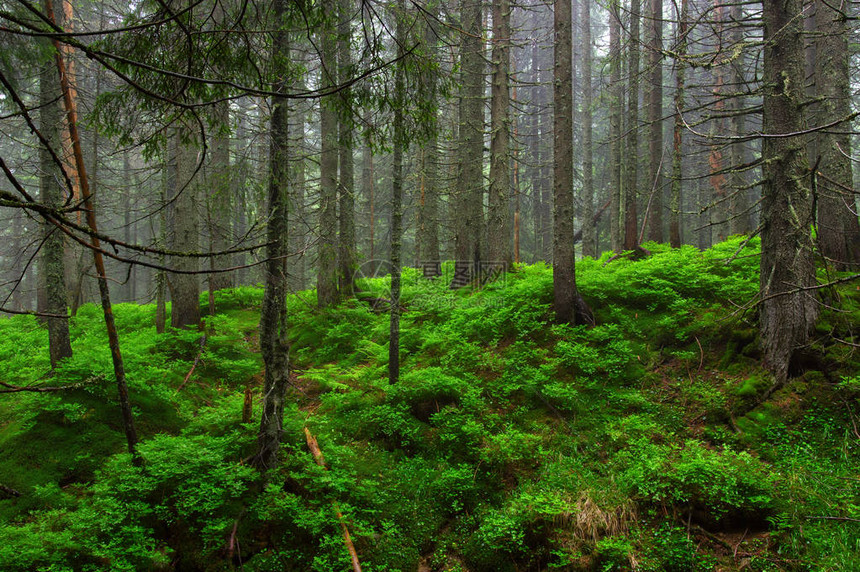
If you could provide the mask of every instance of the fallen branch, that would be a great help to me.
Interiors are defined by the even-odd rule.
[[[828,520],[839,521],[856,522],[860,522],[860,519],[852,518],[848,517],[826,516],[806,516],[805,519],[810,520]]]
[[[340,510],[336,501],[332,501],[335,513],[342,528],[345,543],[351,559],[354,572],[361,572],[361,569],[357,552],[352,542],[344,516]],[[328,471],[323,455],[316,439],[311,433],[307,427],[304,428],[308,447],[312,454],[316,463]]]
[[[200,339],[200,349],[190,370],[176,391],[178,392],[183,389],[183,388],[189,380],[200,360],[202,356],[207,340],[207,336],[204,334]]]
[[[8,393],[27,392],[37,392],[35,393],[62,391],[76,389],[93,382],[105,380],[103,375],[97,375],[79,383],[62,386],[58,386],[48,387],[36,385],[26,386],[18,386],[0,381],[0,386],[6,389],[0,389],[0,394]]]
[[[7,498],[20,497],[21,493],[16,490],[1,484],[0,485],[0,499]]]

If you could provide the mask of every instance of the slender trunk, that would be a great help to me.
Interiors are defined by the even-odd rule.
[[[334,99],[338,95],[331,95],[320,98],[320,128],[321,146],[320,169],[319,243],[318,258],[317,295],[318,307],[323,308],[337,304],[339,300],[337,258],[337,188],[338,166],[338,122]],[[335,31],[329,25],[320,31],[321,57],[322,62],[320,83],[323,90],[335,86],[337,82],[337,40]],[[330,16],[336,13],[337,7],[335,0],[326,0],[323,9]]]
[[[391,267],[391,299],[388,376],[390,385],[399,382],[400,364],[400,332],[401,262],[403,180],[402,176],[403,158],[403,146],[408,145],[405,135],[403,114],[406,103],[404,62],[398,61],[395,68],[394,103],[393,117],[392,194],[390,259]],[[400,14],[396,26],[397,50],[398,60],[404,56],[405,30],[404,15]],[[400,0],[397,5],[402,11],[404,2]]]
[[[679,248],[681,244],[681,227],[680,212],[682,188],[683,134],[684,127],[682,114],[684,106],[685,68],[685,59],[687,52],[687,35],[688,31],[687,18],[687,0],[680,0],[681,4],[677,24],[677,45],[678,57],[675,63],[676,84],[674,97],[675,115],[673,134],[673,159],[670,213],[670,245],[674,248]]]
[[[571,61],[572,57],[572,24],[571,3],[567,0],[557,0],[554,4],[554,95],[553,117],[554,137],[553,200],[553,279],[554,307],[557,323],[576,323],[576,306],[575,259],[573,235],[573,159],[572,144],[573,126]]]
[[[233,210],[230,180],[233,172],[230,165],[230,143],[229,136],[230,120],[229,105],[225,100],[213,106],[214,123],[216,131],[211,141],[211,162],[207,184],[210,252],[226,251],[231,246]],[[211,273],[208,278],[210,292],[233,287],[235,283],[235,272]],[[230,255],[223,255],[210,258],[212,266],[218,269],[230,267]]]
[[[817,145],[821,160],[817,180],[816,196],[818,237],[821,254],[838,269],[843,270],[860,264],[860,231],[854,197],[854,185],[851,161],[851,127],[849,122],[817,134]],[[849,65],[848,32],[846,25],[846,16],[840,11],[846,9],[821,0],[816,0],[816,47],[815,86],[821,99],[817,124],[830,124],[847,118],[851,112],[851,83]]]
[[[67,293],[64,268],[64,244],[63,235],[54,224],[46,221],[43,226],[44,241],[41,248],[39,263],[40,277],[40,289],[44,289],[40,311],[67,316]],[[40,131],[57,155],[62,157],[60,127],[62,123],[62,116],[59,99],[62,95],[62,90],[55,66],[46,65],[42,70],[40,76]],[[46,204],[59,207],[63,204],[60,169],[47,149],[43,147],[39,151],[41,172],[39,177],[41,200]],[[68,318],[47,318],[50,361],[53,369],[61,360],[72,356]],[[46,11],[51,12],[50,0],[46,0]],[[57,58],[63,58],[58,51]]]
[[[278,95],[272,97],[272,105],[268,192],[268,216],[264,298],[262,303],[260,325],[260,346],[265,368],[261,422],[258,437],[258,451],[253,463],[262,473],[278,465],[278,453],[281,441],[285,393],[288,385],[289,351],[286,304],[288,237],[288,182],[289,178],[288,149],[289,131],[288,100]],[[287,0],[274,0],[275,29],[273,33],[272,54],[274,62],[289,62],[289,33],[284,22]],[[272,87],[273,92],[280,94],[286,91],[285,80],[279,80]],[[289,76],[284,70],[279,77]]]
[[[583,112],[582,116],[583,130],[583,187],[582,191],[583,213],[583,241],[582,252],[583,256],[595,257],[597,253],[596,236],[596,226],[594,222],[593,123],[593,98],[592,57],[593,53],[591,23],[591,2],[584,0],[581,4],[582,19],[583,81]]]
[[[654,191],[648,216],[649,230],[648,235],[650,240],[657,242],[663,242],[663,147],[662,99],[663,95],[662,84],[663,80],[662,61],[662,41],[663,31],[662,0],[649,0],[650,8],[648,65],[651,73],[648,100],[648,120],[650,124],[649,147],[649,164],[648,177],[649,185],[653,185]]]
[[[624,250],[633,250],[638,246],[637,199],[638,190],[639,136],[638,126],[639,118],[639,68],[640,52],[639,48],[640,36],[640,0],[630,0],[630,31],[628,61],[628,116],[627,139],[627,175],[624,187]]]
[[[510,67],[510,8],[508,0],[494,0],[492,5],[493,25],[492,73],[491,96],[491,132],[490,153],[489,206],[487,219],[488,237],[487,253],[490,263],[502,270],[509,268],[512,262],[509,212],[510,204],[510,175],[509,164],[510,108],[509,79]]]
[[[338,246],[339,283],[340,295],[345,298],[353,295],[356,268],[355,193],[354,184],[353,129],[354,113],[352,107],[352,93],[350,87],[346,86],[339,93],[345,107],[348,111],[341,113],[339,123],[339,167],[340,171],[339,200],[339,223]],[[351,48],[351,18],[352,0],[339,0],[338,58],[339,80],[342,84],[353,75]]]
[[[621,52],[620,35],[621,29],[619,0],[611,0],[609,12],[610,44],[609,52],[610,62],[610,83],[609,87],[610,95],[609,109],[610,119],[609,135],[610,153],[609,161],[610,177],[610,197],[611,203],[609,216],[610,236],[610,243],[612,250],[619,251],[622,247],[620,220],[622,207],[622,111],[623,105],[621,75]]]
[[[101,246],[99,239],[93,235],[91,242],[104,317],[113,364],[125,434],[129,452],[137,459],[136,449],[137,437],[132,411],[128,395],[123,361],[113,314]],[[77,180],[86,214],[87,225],[94,233],[98,233],[98,229],[93,201],[90,193],[77,121],[76,101],[70,87],[63,56],[58,40],[54,40],[56,62],[59,75],[69,132],[75,160]],[[46,0],[47,15],[49,20],[55,21],[51,0]]]

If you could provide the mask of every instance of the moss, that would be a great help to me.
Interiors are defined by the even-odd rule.
[[[749,375],[746,379],[742,380],[738,386],[734,388],[733,393],[735,395],[742,398],[751,398],[764,392],[771,384],[770,380],[763,378],[759,375]]]

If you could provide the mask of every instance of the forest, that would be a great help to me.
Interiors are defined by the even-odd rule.
[[[860,226],[855,176],[860,51],[857,5],[819,0],[183,0],[0,0],[0,570],[9,572],[186,571],[441,572],[612,571],[848,571],[860,569]]]

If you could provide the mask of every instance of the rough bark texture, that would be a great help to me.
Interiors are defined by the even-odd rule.
[[[753,230],[750,204],[747,171],[740,167],[750,162],[749,153],[746,142],[735,142],[729,146],[730,158],[729,163],[732,168],[729,178],[730,192],[732,193],[730,230],[731,234],[738,234],[749,233]],[[736,138],[746,133],[746,115],[739,112],[745,108],[746,98],[741,94],[736,94],[728,104],[734,113],[730,121],[730,134]],[[744,72],[745,58],[741,55],[731,62],[730,81],[732,86],[741,86],[746,80]],[[740,26],[734,25],[729,35],[731,46],[738,46],[743,40],[743,30]],[[731,10],[731,19],[735,22],[741,21],[744,16],[742,4],[733,4]]]
[[[392,183],[392,198],[390,248],[391,280],[391,297],[388,377],[391,384],[398,383],[400,370],[399,342],[400,338],[401,257],[403,180],[403,147],[408,147],[404,130],[404,108],[406,104],[404,61],[400,60],[396,65],[395,72],[393,124]],[[404,56],[403,48],[405,41],[405,25],[402,14],[397,20],[396,31],[398,59]],[[397,3],[402,10],[402,0]]]
[[[675,116],[673,132],[672,184],[671,189],[669,235],[670,245],[674,248],[679,248],[681,244],[681,214],[680,216],[683,178],[682,167],[684,150],[683,145],[683,139],[684,123],[682,115],[684,107],[685,69],[685,59],[687,52],[687,0],[681,0],[680,11],[678,15],[676,44],[679,57],[676,60],[675,76],[676,82],[674,98]]]
[[[553,217],[553,275],[554,309],[558,323],[575,323],[576,309],[575,257],[574,248],[573,212],[572,93],[571,61],[572,57],[572,36],[571,5],[568,0],[556,0],[554,15],[554,98],[553,116],[554,122]]]
[[[817,134],[816,148],[821,158],[816,191],[818,237],[821,254],[839,269],[845,269],[853,265],[860,265],[860,230],[855,202],[851,160],[851,127],[848,122]],[[816,35],[814,76],[816,94],[822,99],[817,110],[816,124],[823,125],[844,120],[851,113],[848,36],[845,20],[839,5],[817,0],[815,13]],[[816,161],[818,157],[810,159]]]
[[[597,253],[596,236],[596,225],[594,221],[594,184],[593,161],[593,109],[592,58],[593,51],[592,40],[590,2],[585,0],[581,3],[583,76],[583,111],[582,115],[583,129],[583,186],[582,191],[583,213],[583,240],[582,255],[595,257]]]
[[[285,393],[288,385],[289,351],[286,302],[288,237],[288,138],[289,134],[288,101],[284,98],[275,95],[272,99],[271,133],[269,166],[267,247],[265,269],[265,291],[262,303],[260,325],[260,347],[265,369],[261,422],[258,437],[258,451],[254,461],[256,467],[263,472],[278,465],[278,452],[281,440]],[[286,91],[286,64],[289,60],[289,38],[283,21],[287,0],[274,0],[274,13],[276,30],[273,34],[273,60],[281,66],[279,79],[271,89],[277,93]]]
[[[797,290],[816,284],[811,229],[813,218],[809,171],[804,138],[796,136],[765,137],[762,145],[763,172],[761,282],[760,324],[765,366],[772,372],[779,383],[786,379],[792,357],[807,342],[818,313],[814,292]],[[765,0],[763,4],[764,37],[763,96],[763,128],[766,135],[782,135],[803,130],[803,53],[801,0]]]
[[[649,158],[648,181],[654,190],[650,208],[648,212],[649,240],[663,243],[663,178],[662,174],[663,148],[662,99],[663,95],[662,46],[663,27],[662,12],[662,0],[648,0],[650,4],[649,14],[648,59],[648,68],[650,72],[650,80],[647,111],[650,126],[649,143]]]
[[[67,292],[65,283],[63,234],[51,223],[45,222],[42,226],[44,241],[41,247],[39,262],[40,276],[39,280],[40,288],[44,290],[44,295],[39,297],[45,302],[38,309],[47,313],[67,315]],[[62,121],[60,97],[62,93],[56,65],[47,63],[40,73],[40,130],[57,155],[62,155],[60,148],[60,128]],[[60,170],[47,149],[40,147],[39,151],[40,165],[40,174],[39,178],[41,201],[54,206],[61,206],[63,202],[61,183],[63,179]],[[53,368],[63,359],[72,356],[68,319],[60,318],[48,318],[49,350],[51,364]]]
[[[320,173],[319,239],[317,289],[318,306],[322,308],[336,304],[339,300],[337,262],[337,232],[338,228],[337,213],[338,141],[338,123],[334,100],[337,94],[320,98],[321,142]],[[335,31],[325,27],[320,33],[322,67],[321,72],[321,85],[324,90],[336,84],[336,62],[337,40]],[[335,0],[326,0],[324,11],[330,14],[336,13],[337,6]]]
[[[638,190],[639,136],[638,124],[639,120],[639,69],[640,51],[639,47],[640,37],[640,0],[630,0],[630,14],[628,64],[628,100],[626,150],[627,164],[623,206],[624,216],[624,237],[623,244],[625,250],[632,250],[638,246],[637,201]]]
[[[461,43],[461,78],[458,170],[455,194],[455,274],[451,287],[462,287],[470,281],[477,270],[482,258],[481,238],[483,222],[483,139],[484,117],[483,109],[484,69],[482,46],[482,10],[480,0],[461,0],[461,26],[464,32]]]
[[[504,268],[509,268],[512,262],[511,241],[511,229],[509,212],[511,191],[509,163],[510,113],[509,75],[510,71],[510,8],[508,0],[494,0],[492,8],[493,32],[491,101],[491,122],[489,204],[487,221],[488,235],[488,245],[487,252],[489,261]]]
[[[229,249],[232,242],[232,233],[231,224],[233,216],[230,157],[229,122],[230,118],[228,102],[224,101],[216,104],[213,108],[213,123],[215,123],[215,131],[211,140],[211,164],[207,173],[208,209],[210,251],[217,252]],[[235,286],[235,272],[222,272],[209,275],[208,281],[211,292]],[[231,266],[230,255],[214,257],[211,262],[214,268],[227,268]]]
[[[622,118],[623,105],[621,75],[621,50],[620,37],[621,29],[619,0],[612,0],[609,8],[609,31],[610,45],[609,49],[610,65],[609,139],[610,149],[609,158],[610,180],[610,198],[611,202],[609,215],[610,245],[613,250],[618,251],[622,248],[621,221],[622,199]]]
[[[171,250],[182,252],[197,252],[199,248],[199,226],[197,206],[198,187],[194,178],[197,161],[197,150],[193,142],[190,128],[182,125],[175,130],[173,138],[173,148],[172,159],[175,163],[169,191],[167,212],[169,231],[169,246]],[[168,273],[167,282],[172,302],[171,307],[171,325],[176,328],[182,328],[199,325],[200,320],[199,299],[199,279],[196,274]],[[169,266],[174,269],[186,271],[198,271],[200,259],[191,257],[173,256],[169,260]]]
[[[339,229],[338,240],[339,292],[342,297],[352,296],[354,289],[354,280],[356,269],[356,232],[355,217],[354,158],[353,153],[354,145],[352,99],[352,89],[348,85],[339,92],[345,110],[339,116]],[[339,0],[338,37],[338,58],[339,80],[342,84],[353,75],[350,36],[351,32],[352,0]]]

